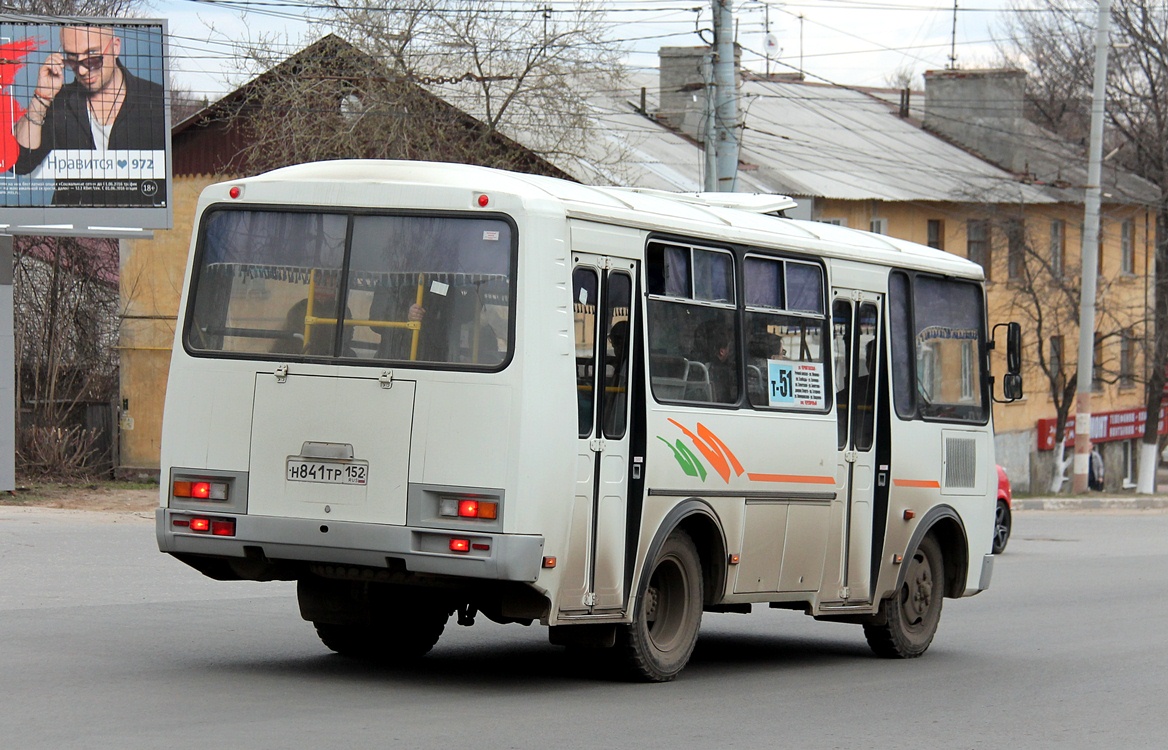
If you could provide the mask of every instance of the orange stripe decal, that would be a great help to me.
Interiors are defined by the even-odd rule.
[[[744,472],[744,468],[733,453],[723,441],[719,438],[703,424],[699,422],[697,425],[697,431],[698,435],[719,450],[719,452],[729,460],[731,466],[734,470],[736,475],[740,475]]]
[[[754,473],[748,473],[747,476],[751,481],[762,482],[789,483],[820,484],[835,485],[835,478],[830,476],[798,475]]]
[[[741,465],[727,447],[702,424],[698,423],[698,434],[695,434],[673,419],[667,420],[673,424],[685,434],[709,462],[714,470],[721,476],[724,481],[729,482],[732,463],[736,475],[740,475],[743,470]],[[707,441],[704,437],[713,438]]]
[[[893,485],[900,487],[939,489],[941,486],[938,480],[921,480],[899,479],[893,479]]]

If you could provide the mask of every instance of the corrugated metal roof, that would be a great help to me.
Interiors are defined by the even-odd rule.
[[[788,186],[788,191],[804,195],[851,200],[1054,203],[1054,199],[1040,190],[1018,182],[1014,176],[925,131],[891,111],[887,104],[859,91],[822,85],[790,82],[745,81],[742,90],[746,126],[743,139],[742,160],[756,163]]]
[[[740,112],[745,123],[737,190],[843,200],[1034,204],[1082,201],[1082,190],[1069,189],[1065,178],[1055,181],[1055,175],[1078,176],[1081,158],[1070,145],[1045,149],[1034,165],[1043,174],[1016,175],[921,127],[919,120],[900,117],[889,92],[873,92],[804,82],[748,80],[742,82]],[[585,155],[550,159],[581,182],[690,192],[703,190],[704,153],[699,144],[664,127],[634,108],[646,88],[649,112],[656,110],[656,75],[631,75],[624,91],[593,96],[592,104],[601,138],[587,145]],[[1115,200],[1141,200],[1142,180],[1119,173]],[[1034,127],[1048,142],[1051,135]],[[511,136],[524,143],[522,134]]]

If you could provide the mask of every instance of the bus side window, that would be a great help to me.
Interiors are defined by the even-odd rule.
[[[855,416],[853,447],[860,451],[872,448],[875,418],[876,391],[879,369],[878,332],[878,314],[876,306],[870,303],[863,303],[859,309],[856,336],[857,344],[855,352],[854,391],[853,395]]]
[[[837,422],[837,446],[839,450],[846,449],[849,423],[850,369],[849,355],[851,348],[852,324],[852,306],[847,300],[835,300],[832,309],[833,339],[833,352],[835,359],[835,371]]]
[[[732,404],[739,402],[742,372],[737,335],[737,308],[735,296],[733,256],[728,251],[654,242],[647,249],[646,270],[649,299],[647,307],[650,350],[650,378],[653,394],[658,400]]]
[[[606,438],[615,439],[623,437],[627,422],[628,400],[629,360],[631,343],[629,317],[631,309],[632,278],[625,272],[609,272],[606,277],[606,288],[604,306],[605,314],[606,344],[604,350],[604,387],[602,395],[603,413],[603,433]]]
[[[575,338],[576,385],[578,400],[578,437],[586,437],[591,434],[594,421],[597,307],[599,285],[596,271],[586,268],[578,268],[573,271],[574,322]]]

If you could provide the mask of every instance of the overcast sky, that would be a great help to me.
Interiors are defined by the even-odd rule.
[[[799,0],[789,3],[736,0],[733,5],[745,65],[761,72],[768,66],[765,54],[768,25],[777,47],[768,65],[772,72],[806,71],[807,79],[858,86],[884,86],[900,71],[910,71],[917,87],[925,70],[945,68],[954,53],[959,68],[984,67],[996,58],[994,39],[1001,36],[1008,0],[960,0],[955,36],[953,3],[940,0]],[[177,82],[213,99],[242,83],[229,40],[255,38],[261,33],[283,34],[290,54],[322,34],[322,26],[310,22],[314,0],[268,0],[253,5],[247,0],[218,0],[213,4],[198,0],[155,0],[154,11],[170,21],[172,67]],[[613,37],[624,41],[630,50],[627,62],[638,69],[656,69],[658,47],[703,44],[697,30],[711,28],[710,0],[610,0]],[[564,8],[567,0],[546,0],[538,4]]]

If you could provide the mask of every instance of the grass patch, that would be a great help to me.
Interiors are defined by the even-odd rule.
[[[102,510],[132,510],[146,508],[157,503],[159,484],[151,482],[103,480],[75,481],[55,481],[26,478],[18,478],[16,491],[0,493],[0,505],[17,506],[26,506]]]

